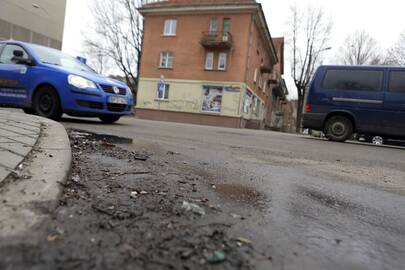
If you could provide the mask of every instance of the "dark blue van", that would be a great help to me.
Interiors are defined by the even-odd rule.
[[[12,41],[1,41],[0,46],[0,106],[9,106],[23,108],[25,112],[35,114],[57,120],[64,113],[75,116],[98,117],[104,122],[111,123],[118,121],[120,117],[131,113],[133,98],[131,91],[125,83],[108,78],[98,74],[88,66],[77,59],[50,48],[22,42]]]
[[[405,68],[395,67],[367,66],[320,66],[315,74],[309,89],[303,119],[303,127],[323,131],[328,138],[333,141],[343,142],[350,138],[353,133],[393,138],[400,138],[405,137]]]

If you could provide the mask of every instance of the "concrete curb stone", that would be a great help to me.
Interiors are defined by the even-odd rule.
[[[60,124],[51,120],[31,115],[27,115],[14,111],[0,110],[0,206],[0,237],[11,237],[25,234],[33,227],[48,218],[57,205],[63,188],[62,184],[66,182],[70,172],[72,159],[69,139],[65,128]],[[11,131],[15,136],[9,136]]]

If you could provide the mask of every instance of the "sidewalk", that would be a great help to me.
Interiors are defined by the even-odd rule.
[[[70,143],[65,128],[60,124],[45,118],[25,114],[17,110],[0,108],[0,228],[0,244],[5,239],[15,236],[21,237],[29,232],[32,227],[39,224],[49,217],[56,207],[63,188],[63,184],[69,175],[71,167],[71,152]]]
[[[31,151],[38,139],[41,131],[41,121],[31,116],[19,113],[16,113],[0,109],[0,184],[12,173]]]

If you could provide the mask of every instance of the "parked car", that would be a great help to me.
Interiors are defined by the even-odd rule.
[[[405,68],[395,67],[369,66],[320,66],[317,71],[310,85],[303,117],[303,127],[323,131],[328,139],[334,141],[343,142],[351,138],[353,133],[377,136],[383,138],[388,137],[393,139],[405,137]]]
[[[110,123],[118,121],[120,117],[131,113],[133,98],[131,91],[126,84],[100,75],[79,60],[54,49],[28,43],[13,41],[2,41],[0,45],[0,105],[23,108],[26,113],[31,113],[57,120],[65,113],[72,116],[99,117],[103,122]]]

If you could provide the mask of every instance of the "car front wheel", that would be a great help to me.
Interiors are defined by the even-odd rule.
[[[353,132],[353,125],[351,121],[347,118],[343,116],[334,116],[327,120],[327,121],[325,125],[325,131],[326,137],[333,141],[339,142],[343,142],[347,140],[352,136]]]
[[[37,115],[55,120],[59,120],[62,115],[62,111],[58,94],[57,94],[56,90],[51,87],[46,86],[39,89],[35,94],[33,100],[33,104],[34,110]]]
[[[111,124],[117,122],[120,118],[120,116],[101,116],[99,117],[102,122],[104,123]]]

